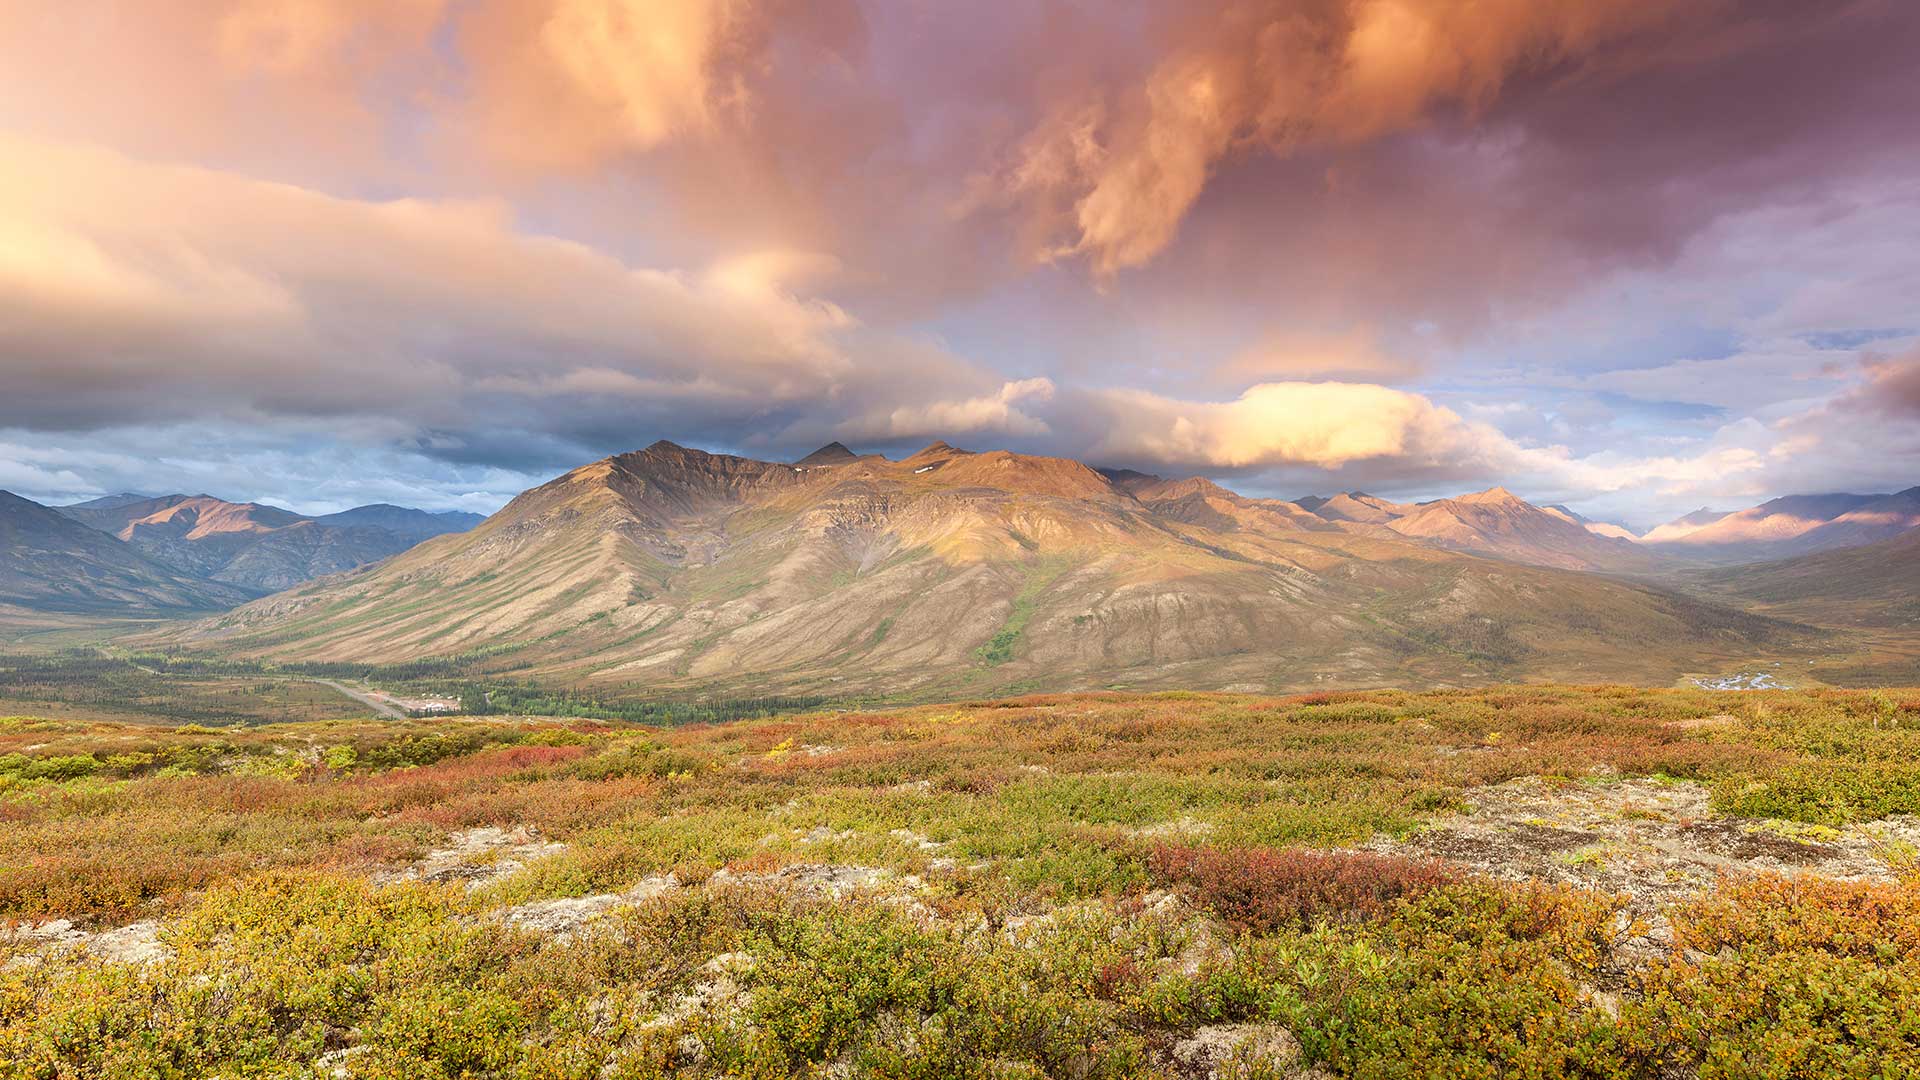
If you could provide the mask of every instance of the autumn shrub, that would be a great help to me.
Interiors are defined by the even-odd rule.
[[[1714,1080],[1842,1076],[1883,1077],[1920,1075],[1920,885],[1765,876],[1731,881],[1674,909],[1675,955],[1648,971],[1622,1022],[1642,1056],[1669,1071]]]
[[[1755,818],[1773,818],[1834,826],[1880,818],[1891,814],[1920,813],[1920,763],[1813,760],[1758,774],[1737,774],[1719,779],[1712,796],[1715,808],[1726,813]]]
[[[1358,852],[1323,852],[1300,849],[1221,849],[1159,844],[1149,858],[1149,868],[1158,881],[1189,887],[1200,902],[1234,924],[1260,931],[1307,927],[1323,920],[1377,918],[1403,899],[1417,897],[1456,879],[1456,874],[1437,862]]]

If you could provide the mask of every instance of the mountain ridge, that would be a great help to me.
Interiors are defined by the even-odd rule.
[[[1726,650],[1740,655],[1794,638],[1796,629],[1638,585],[1433,547],[1381,529],[1352,530],[1287,501],[1247,499],[1210,482],[1100,472],[1074,460],[933,445],[897,462],[873,454],[823,468],[708,453],[664,442],[587,464],[529,490],[470,532],[437,537],[378,565],[323,579],[151,639],[156,643],[279,660],[392,662],[464,655],[484,669],[646,693],[672,688],[956,694],[1012,686],[1360,684],[1406,678],[1467,682],[1550,670],[1599,678],[1637,677],[1652,643],[1665,664]]]
[[[251,594],[235,588],[190,577],[145,556],[128,544],[82,524],[50,508],[9,492],[0,491],[0,603],[28,610],[72,614],[121,615],[147,618],[221,609],[245,601]]]
[[[177,571],[260,595],[287,588],[323,575],[345,571],[393,555],[429,537],[477,524],[478,515],[437,515],[387,504],[372,504],[329,515],[309,516],[259,503],[235,503],[208,495],[177,494],[132,500],[118,495],[52,510],[79,523],[114,536],[150,558]]]
[[[1877,543],[1920,527],[1920,486],[1888,494],[1834,493],[1780,497],[1743,510],[1728,512],[1698,511],[1649,530],[1641,541],[1656,550],[1675,551],[1691,558],[1723,563],[1773,561],[1805,554]]]

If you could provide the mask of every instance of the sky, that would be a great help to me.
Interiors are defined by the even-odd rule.
[[[117,491],[210,493],[318,512],[374,501],[485,512],[567,468],[664,438],[706,449],[788,460],[831,440],[898,456],[930,442],[1055,454],[1286,497],[1348,489],[1420,499],[1492,486],[1643,528],[1701,506],[1731,509],[1792,492],[1899,490],[1920,480],[1920,6],[1896,0],[396,0],[0,0],[0,487],[55,504]]]

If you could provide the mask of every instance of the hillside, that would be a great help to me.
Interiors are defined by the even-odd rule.
[[[1920,530],[1909,530],[1891,539],[1868,545],[1847,547],[1786,560],[1709,571],[1697,579],[1718,593],[1793,617],[1817,619],[1827,625],[1920,628]]]
[[[1479,558],[1402,540],[1326,527],[1291,504],[1270,504],[1197,484],[1121,483],[1075,461],[932,446],[900,462],[871,455],[833,464],[796,465],[709,454],[664,443],[590,464],[523,494],[472,532],[437,538],[378,566],[270,597],[156,640],[272,659],[393,663],[427,657],[461,657],[468,667],[642,692],[667,687],[764,692],[970,693],[1011,686],[1376,684],[1396,680],[1451,684],[1527,675],[1665,681],[1687,665],[1787,643],[1783,627],[1659,592],[1586,575]]]
[[[0,490],[0,604],[36,612],[140,616],[175,615],[230,607],[245,600],[248,594],[227,586],[199,580],[153,561],[129,545],[71,520],[52,509]]]
[[[250,591],[254,595],[285,589],[323,575],[346,571],[391,556],[427,538],[471,527],[481,519],[471,514],[437,515],[381,503],[316,518],[261,504],[228,502],[208,495],[171,495],[152,498],[117,496],[57,509],[60,513],[124,541],[148,557],[181,572]]]

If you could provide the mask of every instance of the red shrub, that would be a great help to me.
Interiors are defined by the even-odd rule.
[[[1365,853],[1259,848],[1222,850],[1162,844],[1150,856],[1149,869],[1161,882],[1188,886],[1205,905],[1230,922],[1259,931],[1306,927],[1325,919],[1363,919],[1381,916],[1400,899],[1417,896],[1455,880],[1457,876],[1441,863]]]
[[[583,746],[565,745],[550,746],[542,745],[521,745],[511,747],[499,752],[498,762],[503,766],[521,768],[559,764],[579,759],[586,753]]]

